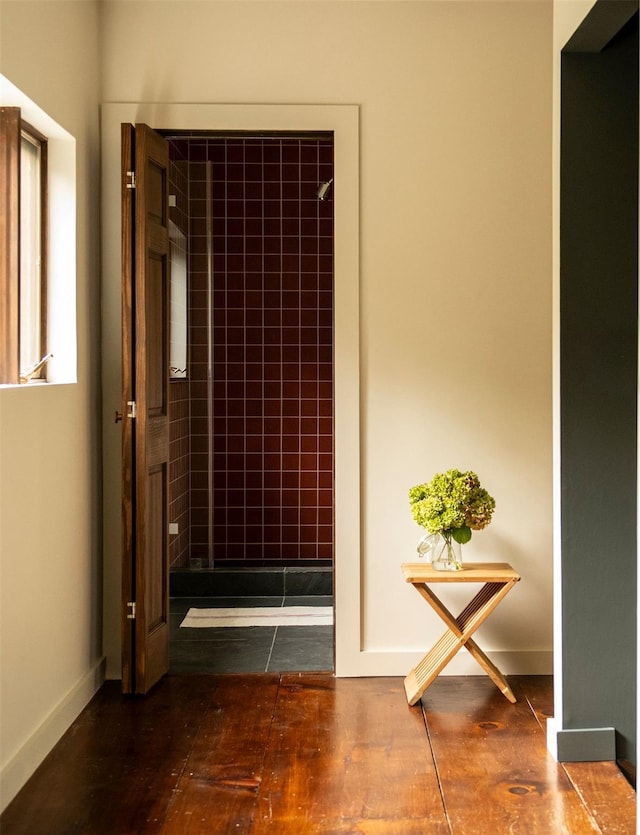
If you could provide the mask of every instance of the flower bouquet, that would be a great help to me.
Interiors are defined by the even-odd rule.
[[[477,475],[472,471],[462,472],[455,468],[434,476],[430,482],[412,487],[409,491],[410,506],[414,520],[429,532],[419,541],[418,550],[420,556],[429,552],[436,556],[433,560],[434,567],[446,570],[460,570],[462,566],[453,543],[466,544],[471,538],[473,530],[481,530],[490,523],[496,502],[481,485]]]

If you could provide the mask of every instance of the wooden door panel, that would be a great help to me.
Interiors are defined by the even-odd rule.
[[[156,463],[161,463],[165,461],[166,451],[166,447],[169,441],[169,430],[167,421],[149,421],[147,426],[146,447],[146,452],[150,468]]]
[[[146,176],[147,180],[146,193],[147,214],[150,221],[155,223],[160,227],[166,227],[166,217],[167,207],[164,201],[164,197],[166,190],[166,183],[167,169],[160,163],[153,159],[147,159],[146,164]]]
[[[131,418],[133,433],[128,452],[132,463],[125,463],[123,470],[131,469],[127,514],[131,520],[131,531],[126,535],[123,556],[123,688],[125,692],[146,693],[168,669],[169,629],[168,585],[168,519],[169,431],[168,420],[169,350],[169,284],[170,276],[168,220],[168,146],[165,140],[145,125],[123,126],[123,299],[130,298],[130,310],[123,314],[123,355],[131,364],[122,377],[130,379],[123,389],[135,403],[135,418]],[[135,602],[135,618],[131,627],[131,602]],[[135,171],[135,184],[127,172]]]
[[[131,618],[131,605],[135,599],[134,522],[133,516],[134,478],[134,420],[129,418],[130,409],[129,404],[134,398],[134,346],[133,333],[134,311],[133,303],[134,285],[134,203],[129,172],[133,170],[134,160],[135,131],[133,125],[121,124],[121,167],[122,259],[121,263],[122,279],[121,303],[122,317],[122,402],[121,406],[122,432],[122,570],[121,630],[122,688],[124,693],[134,692],[135,670],[134,644],[135,638],[134,622]]]
[[[136,480],[137,522],[136,576],[138,589],[136,619],[136,692],[146,692],[168,669],[169,620],[168,613],[168,463],[169,459],[168,404],[168,291],[169,255],[167,174],[168,170],[168,145],[160,136],[143,125],[136,125],[136,320],[139,324],[136,339],[136,401],[138,405],[136,423],[137,450],[136,455],[137,476]]]
[[[148,260],[147,293],[147,400],[148,415],[159,418],[166,415],[168,400],[166,367],[168,362],[167,357],[168,335],[166,330],[168,319],[166,308],[167,294],[167,259],[160,256],[154,251]]]

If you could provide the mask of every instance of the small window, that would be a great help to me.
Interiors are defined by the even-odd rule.
[[[6,326],[1,344],[0,371],[0,383],[17,383],[46,378],[47,345],[46,336],[47,261],[46,252],[47,230],[47,139],[20,118],[20,108],[0,108],[0,179],[6,183],[0,206],[0,243],[5,253],[0,270],[0,289],[2,301],[2,319]]]
[[[77,250],[76,241],[76,139],[4,76],[0,73],[0,387],[45,382],[50,385],[77,384],[77,336],[78,314],[76,299]]]

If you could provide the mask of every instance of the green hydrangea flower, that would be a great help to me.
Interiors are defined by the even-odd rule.
[[[481,485],[477,475],[472,471],[462,472],[456,469],[450,469],[444,473],[436,474],[430,482],[412,487],[409,491],[410,506],[414,520],[432,534],[439,533],[448,538],[452,537],[456,541],[463,544],[469,541],[473,530],[481,530],[490,523],[495,506],[495,501]]]

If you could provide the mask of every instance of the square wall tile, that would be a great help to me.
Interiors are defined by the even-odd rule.
[[[195,520],[207,515],[209,497],[198,474],[207,473],[210,456],[214,451],[214,561],[243,560],[294,565],[298,560],[330,559],[333,539],[333,356],[333,212],[332,189],[324,202],[316,199],[317,186],[333,177],[333,139],[322,136],[206,138],[180,142],[180,158],[188,161],[191,190],[188,211],[190,234],[190,330],[191,394],[197,401],[186,420],[191,426],[187,456],[191,471],[190,512]],[[211,383],[207,384],[208,340],[211,332],[214,363]],[[211,207],[206,206],[207,161],[214,180]],[[213,251],[212,289],[208,291],[208,247]],[[212,241],[205,240],[208,207]],[[212,297],[213,311],[206,309]]]

